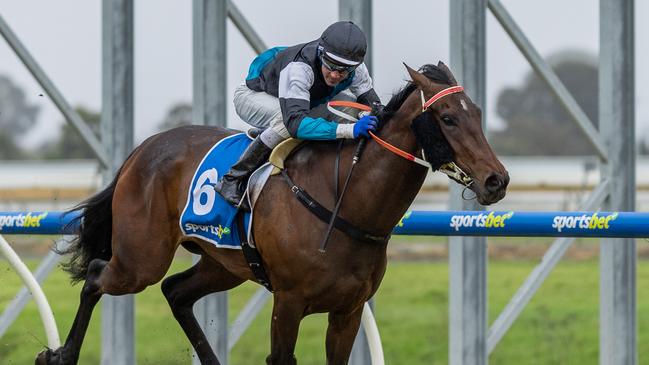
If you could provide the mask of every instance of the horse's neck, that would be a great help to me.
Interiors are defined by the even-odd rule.
[[[401,218],[411,204],[421,187],[428,169],[396,155],[384,148],[374,141],[370,141],[358,167],[358,174],[355,178],[355,190],[364,197],[362,204],[363,208],[360,214],[365,222],[358,222],[387,234]],[[410,113],[398,113],[380,130],[379,137],[389,143],[411,154],[419,154],[418,147],[407,118],[412,118]]]

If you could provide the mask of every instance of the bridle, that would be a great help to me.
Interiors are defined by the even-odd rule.
[[[347,101],[332,101],[327,104],[328,111],[340,117],[353,122],[358,121],[358,118],[355,117],[334,108],[335,107],[349,107],[361,110],[360,114],[365,114],[372,111],[370,107],[359,103]],[[452,161],[440,166],[439,171],[445,174],[454,180],[468,188],[472,185],[473,179],[464,172],[464,171]],[[380,145],[389,151],[417,164],[430,168],[432,167],[428,162],[400,149],[381,139],[373,133],[369,132],[372,138]],[[430,106],[440,99],[446,96],[464,91],[463,86],[451,86],[440,91],[427,100],[426,100],[422,89],[421,91],[422,113],[427,111]]]
[[[463,92],[464,88],[461,86],[451,86],[440,91],[434,95],[427,101],[425,99],[424,92],[420,88],[420,92],[422,104],[422,113],[427,111],[430,106],[438,100],[446,96],[456,93]]]

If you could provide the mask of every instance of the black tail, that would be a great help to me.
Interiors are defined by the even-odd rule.
[[[60,254],[72,254],[70,260],[62,265],[64,270],[70,273],[72,282],[74,283],[85,280],[89,263],[95,259],[109,260],[112,255],[111,241],[112,233],[112,200],[119,173],[119,171],[116,176],[109,186],[100,192],[68,211],[66,214],[77,211],[83,212],[68,225],[79,226],[79,234],[71,243],[69,247],[63,250],[56,250]]]

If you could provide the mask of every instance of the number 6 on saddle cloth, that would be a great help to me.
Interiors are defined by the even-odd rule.
[[[221,248],[241,249],[240,242],[247,237],[240,237],[240,233],[237,227],[236,217],[237,209],[224,200],[221,195],[216,192],[213,187],[221,175],[229,171],[230,166],[234,164],[252,141],[246,134],[240,133],[225,138],[217,142],[205,155],[193,176],[185,207],[181,215],[180,227],[185,235],[200,238],[212,243]],[[242,232],[248,232],[251,214],[246,212],[244,216],[245,227]]]

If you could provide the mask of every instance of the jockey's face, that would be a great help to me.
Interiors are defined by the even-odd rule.
[[[331,87],[335,86],[345,79],[349,75],[349,71],[333,71],[326,67],[327,66],[322,65],[321,68],[324,79],[327,85]]]

